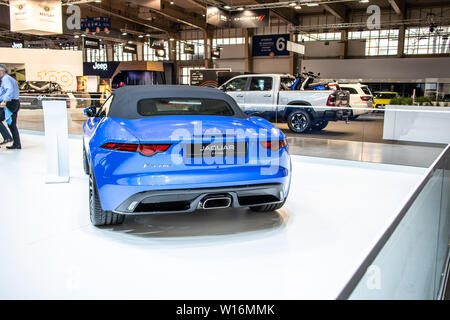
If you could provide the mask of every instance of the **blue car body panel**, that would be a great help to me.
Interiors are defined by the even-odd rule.
[[[291,162],[287,146],[275,151],[261,147],[261,141],[270,140],[282,140],[286,138],[280,130],[264,119],[257,117],[199,116],[189,115],[186,116],[159,116],[134,119],[127,119],[115,117],[90,118],[83,124],[84,136],[84,146],[90,167],[94,175],[100,200],[103,210],[114,211],[126,200],[138,193],[157,190],[176,190],[274,184],[282,184],[285,199],[289,193],[291,174]],[[193,143],[203,143],[221,142],[231,137],[220,136],[219,132],[224,134],[228,131],[236,134],[230,138],[237,142],[246,143],[248,153],[243,157],[235,156],[209,162],[207,158],[194,161],[186,157],[186,148]],[[166,143],[171,145],[167,151],[145,156],[137,152],[116,151],[102,148],[104,143]]]

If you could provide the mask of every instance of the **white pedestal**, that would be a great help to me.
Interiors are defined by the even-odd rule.
[[[389,105],[385,107],[385,111],[383,135],[383,139],[390,140],[447,144],[450,143],[450,107],[414,106],[405,106]],[[402,110],[400,111],[392,111],[394,110]]]
[[[69,158],[68,137],[67,112],[66,105],[66,101],[43,101],[44,118],[45,126],[46,149],[47,163],[47,172],[46,183],[65,183],[69,182],[70,178]]]

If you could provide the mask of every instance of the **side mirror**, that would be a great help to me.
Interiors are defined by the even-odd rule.
[[[218,89],[224,92],[226,91],[224,86],[220,86]]]
[[[96,108],[92,106],[89,107],[84,109],[83,111],[85,116],[90,117],[95,117],[96,113]]]

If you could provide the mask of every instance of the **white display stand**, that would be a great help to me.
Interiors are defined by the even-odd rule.
[[[385,109],[383,139],[416,142],[437,143],[450,144],[450,108],[446,107],[416,106],[408,106],[388,105]],[[405,110],[403,111],[393,111],[395,110]],[[410,110],[413,112],[406,112]]]
[[[47,165],[47,172],[46,183],[67,183],[70,179],[69,156],[67,114],[66,101],[43,101],[44,118],[45,126],[46,149]]]

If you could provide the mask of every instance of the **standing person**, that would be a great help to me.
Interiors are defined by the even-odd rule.
[[[7,67],[0,63],[0,77],[1,81],[0,92],[0,133],[3,137],[3,141],[0,145],[13,141],[13,145],[5,147],[8,149],[21,149],[21,145],[19,133],[17,126],[17,116],[20,108],[19,95],[19,88],[16,80],[7,74]],[[9,133],[1,121],[7,120],[6,121],[13,137]]]

